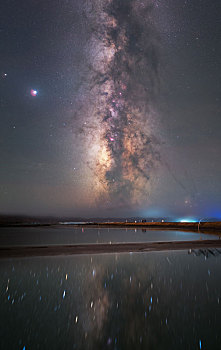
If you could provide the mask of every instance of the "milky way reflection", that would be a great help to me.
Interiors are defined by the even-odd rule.
[[[200,347],[207,349],[218,349],[221,339],[219,323],[221,315],[220,301],[221,295],[221,283],[219,278],[221,270],[221,256],[189,254],[184,251],[177,253],[155,253],[112,255],[41,258],[1,261],[1,284],[0,307],[1,327],[0,332],[2,348],[7,349],[50,349],[148,349],[196,349]]]

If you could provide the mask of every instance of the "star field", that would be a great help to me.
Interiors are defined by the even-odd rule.
[[[0,171],[0,213],[79,215],[147,215],[152,211],[171,216],[189,215],[219,217],[221,210],[220,193],[221,195],[219,154],[221,149],[220,132],[221,123],[220,46],[221,26],[219,16],[221,6],[219,0],[165,1],[114,0],[83,3],[77,0],[61,2],[57,1],[21,2],[2,0],[0,7],[0,50],[1,54],[0,73],[0,153],[2,165]]]

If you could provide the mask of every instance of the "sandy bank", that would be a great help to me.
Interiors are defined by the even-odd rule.
[[[36,246],[2,247],[0,249],[0,259],[11,258],[42,256],[74,255],[89,254],[119,253],[139,252],[162,251],[195,249],[208,248],[206,249],[215,248],[221,248],[221,240],[199,240],[195,241],[183,241],[161,242],[135,243],[93,244],[68,245],[50,246]]]

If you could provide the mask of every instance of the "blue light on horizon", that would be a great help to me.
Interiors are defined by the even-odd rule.
[[[199,222],[199,220],[195,218],[189,217],[184,217],[186,218],[181,218],[177,220],[177,222],[186,223],[190,223],[193,222],[191,223]]]

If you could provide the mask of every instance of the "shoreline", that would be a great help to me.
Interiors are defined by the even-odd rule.
[[[0,224],[0,228],[11,227],[15,227],[13,228],[20,227],[63,227],[61,228],[68,227],[101,228],[138,228],[142,229],[171,230],[197,231],[199,232],[214,231],[220,231],[221,235],[221,222],[190,222],[186,223],[180,222],[96,222],[74,223],[74,222],[69,224],[59,223],[4,223]]]
[[[221,248],[221,240],[198,240],[196,241],[178,241],[158,242],[136,243],[120,243],[84,244],[71,245],[33,246],[0,247],[0,259],[19,258],[30,257],[53,256],[58,256],[96,254],[102,254],[127,253],[167,251],[176,251],[183,250],[200,249],[204,248],[208,249],[213,248]]]

